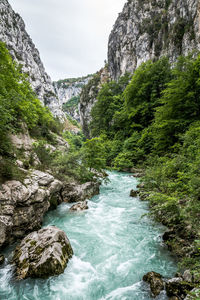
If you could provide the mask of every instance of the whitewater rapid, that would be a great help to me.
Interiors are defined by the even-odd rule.
[[[146,214],[148,213],[148,204],[139,200],[139,198],[133,198],[129,196],[130,190],[136,188],[137,180],[126,173],[109,172],[110,183],[102,185],[100,195],[93,197],[89,202],[89,210],[82,212],[69,212],[70,204],[62,204],[54,211],[48,212],[44,220],[44,227],[50,225],[54,225],[65,231],[71,243],[74,254],[63,274],[46,280],[36,279],[28,279],[20,282],[16,282],[13,277],[13,268],[8,262],[12,255],[12,248],[5,250],[6,262],[0,269],[0,300],[107,300],[150,300],[149,286],[142,281],[143,274],[153,270],[167,277],[172,277],[177,269],[176,262],[162,243],[161,235],[165,231],[162,226],[154,223]],[[164,293],[155,299],[168,299]]]

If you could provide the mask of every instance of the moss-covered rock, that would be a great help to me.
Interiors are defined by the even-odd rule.
[[[190,283],[183,280],[182,278],[178,277],[177,278],[173,278],[167,281],[166,284],[166,288],[167,296],[170,297],[175,296],[179,298],[180,299],[184,299],[190,290],[191,291],[194,287],[194,285]]]
[[[143,280],[148,283],[150,284],[150,288],[153,296],[154,297],[158,296],[163,289],[164,291],[164,283],[162,279],[162,276],[158,273],[151,271],[153,272],[148,272],[147,274],[143,276]]]
[[[132,189],[130,192],[130,197],[137,197],[138,193],[138,191]]]
[[[68,261],[73,255],[73,251],[69,241],[67,237],[63,231],[53,226],[48,227],[32,233],[22,240],[21,244],[16,248],[14,256],[13,261],[16,266],[16,274],[18,279],[24,279],[28,277],[37,278],[45,278],[63,273]]]

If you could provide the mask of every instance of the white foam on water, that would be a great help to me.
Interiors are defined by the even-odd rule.
[[[140,285],[140,282],[134,284],[133,285],[119,288],[115,290],[110,293],[104,298],[101,299],[104,300],[102,299],[107,300],[120,300],[124,299],[124,300],[126,299],[127,300],[127,297],[125,295],[127,292],[132,291],[130,292],[137,290],[137,289]]]
[[[127,175],[114,172],[108,174],[111,182],[101,187],[101,194],[95,197],[89,201],[89,210],[82,213],[69,213],[70,204],[61,204],[56,211],[49,212],[45,218],[44,226],[53,225],[57,226],[65,231],[72,245],[74,254],[63,274],[44,280],[40,280],[30,279],[16,283],[12,281],[12,269],[10,264],[0,268],[0,300],[103,300],[151,300],[150,294],[141,281],[144,274],[153,270],[165,276],[172,276],[176,269],[176,265],[170,254],[163,248],[160,242],[160,236],[163,231],[162,226],[153,226],[153,222],[147,217],[141,219],[142,215],[148,212],[147,208],[147,204],[136,198],[129,197],[130,190],[136,188],[137,180]],[[166,295],[162,294],[158,300],[166,299]]]

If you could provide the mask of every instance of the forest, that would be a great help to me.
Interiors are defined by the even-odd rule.
[[[148,61],[144,63],[134,72],[133,76],[126,74],[116,82],[114,81],[104,84],[97,97],[98,100],[92,110],[92,121],[90,125],[91,136],[100,138],[106,151],[106,167],[120,171],[129,171],[133,166],[145,169],[145,176],[141,179],[142,185],[141,199],[149,200],[152,216],[170,228],[170,238],[167,242],[169,248],[175,252],[181,259],[180,268],[190,267],[195,273],[199,273],[200,241],[199,223],[200,217],[200,72],[200,55],[193,53],[186,57],[180,56],[175,64],[170,64],[168,58],[164,57],[156,61]]]

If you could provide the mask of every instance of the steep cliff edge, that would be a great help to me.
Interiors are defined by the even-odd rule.
[[[25,28],[25,24],[22,18],[18,14],[14,12],[7,0],[1,0],[0,5],[0,14],[1,18],[0,25],[0,40],[6,43],[8,49],[14,60],[21,64],[23,72],[27,74],[32,87],[35,92],[40,100],[43,104],[49,107],[54,116],[58,116],[61,120],[65,118],[62,111],[62,107],[56,94],[50,77],[46,72],[41,60],[39,52],[32,41]]]
[[[148,0],[128,0],[124,7],[123,11],[119,15],[114,26],[109,38],[108,49],[108,62],[110,74],[112,79],[117,80],[126,72],[132,73],[141,63],[151,59],[156,59],[162,56],[168,56],[173,63],[180,54],[186,55],[194,49],[200,50],[200,5],[198,0]]]
[[[80,121],[83,131],[83,132],[88,139],[90,136],[90,130],[89,125],[91,121],[91,112],[92,108],[97,100],[97,96],[99,91],[100,91],[102,84],[103,84],[109,81],[110,77],[107,66],[103,67],[100,71],[96,73],[88,83],[82,90],[80,97],[79,110],[80,117]]]

